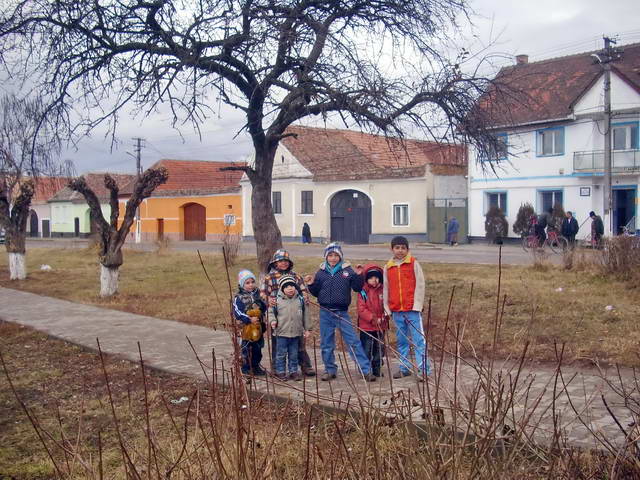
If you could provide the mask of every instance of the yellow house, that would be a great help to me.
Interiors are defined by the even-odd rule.
[[[241,190],[239,182],[243,171],[224,171],[220,168],[242,165],[237,163],[205,161],[163,159],[156,163],[152,168],[165,167],[169,173],[168,181],[156,189],[151,196],[143,201],[139,208],[141,241],[154,241],[160,238],[168,238],[172,240],[216,241],[221,239],[225,233],[242,234],[242,203]],[[122,221],[126,201],[132,192],[135,180],[121,191],[120,221]],[[130,234],[135,235],[136,228],[135,223]]]

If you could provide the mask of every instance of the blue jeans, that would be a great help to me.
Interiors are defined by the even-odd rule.
[[[243,361],[241,369],[243,374],[249,373],[254,369],[254,373],[262,370],[260,363],[262,359],[262,349],[264,345],[264,338],[262,338],[256,342],[245,340],[241,340],[241,352]]]
[[[276,357],[275,370],[277,374],[285,374],[285,362],[288,358],[288,374],[296,373],[298,370],[298,359],[299,337],[288,337],[278,336],[276,343]]]
[[[393,319],[396,327],[397,347],[399,355],[399,367],[401,372],[406,373],[416,364],[411,364],[410,355],[410,346],[412,344],[416,361],[420,375],[426,368],[426,374],[429,375],[431,370],[427,356],[427,349],[421,315],[419,311],[408,311],[404,312],[392,312]]]
[[[371,370],[370,362],[365,354],[361,343],[356,335],[348,313],[347,311],[328,311],[321,308],[320,315],[321,354],[325,368],[325,372],[331,374],[336,374],[337,370],[334,353],[335,345],[335,329],[339,328],[344,342],[352,359],[357,363],[363,375],[369,374]]]

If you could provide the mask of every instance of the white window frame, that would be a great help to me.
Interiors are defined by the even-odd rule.
[[[490,195],[498,195],[498,204],[497,206],[501,209],[505,216],[507,215],[508,201],[508,190],[501,190],[499,191],[488,191],[484,192],[484,215],[487,214],[491,206]],[[500,195],[504,195],[504,205],[500,205]]]
[[[391,223],[392,227],[410,227],[410,202],[399,202],[392,204],[391,215]],[[395,216],[396,207],[406,207],[406,220],[405,218],[406,223],[400,223],[396,224],[395,219],[396,221],[396,214]],[[399,219],[402,220],[402,218]]]
[[[612,124],[612,142],[611,147],[613,151],[618,151],[633,150],[638,148],[638,122],[628,122],[630,123],[616,124]],[[616,130],[623,130],[625,134],[625,146],[622,148],[616,148],[615,143],[615,134]],[[635,128],[635,143],[632,133]]]
[[[565,131],[564,127],[554,127],[536,131],[536,152],[538,157],[564,155],[565,151]],[[544,137],[547,135],[551,135],[552,143],[551,152],[544,152]],[[559,141],[560,134],[562,137],[562,141]]]

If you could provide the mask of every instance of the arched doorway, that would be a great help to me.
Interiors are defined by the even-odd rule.
[[[369,243],[369,237],[371,233],[371,199],[365,194],[355,190],[344,190],[335,194],[331,200],[330,204],[331,220],[331,240],[354,244],[365,244]]]
[[[39,222],[37,214],[34,210],[31,210],[30,215],[30,222],[29,220],[30,228],[30,236],[33,237],[38,237],[39,235]]]
[[[199,204],[195,203],[191,203],[184,206],[184,240],[193,240],[202,241],[206,240],[206,208]]]

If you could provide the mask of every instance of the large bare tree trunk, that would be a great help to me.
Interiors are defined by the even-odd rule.
[[[26,272],[25,253],[9,253],[9,260],[10,280],[22,280],[26,279]]]
[[[251,198],[252,210],[252,222],[254,237],[256,242],[257,258],[260,269],[266,272],[273,253],[282,246],[282,237],[276,221],[271,202],[271,194],[272,180],[271,176],[273,160],[277,144],[263,152],[256,152],[256,170],[247,172],[252,185],[252,194]]]
[[[101,297],[109,297],[115,295],[118,291],[119,267],[115,267],[111,268],[101,265],[100,281],[101,285],[100,294]]]

